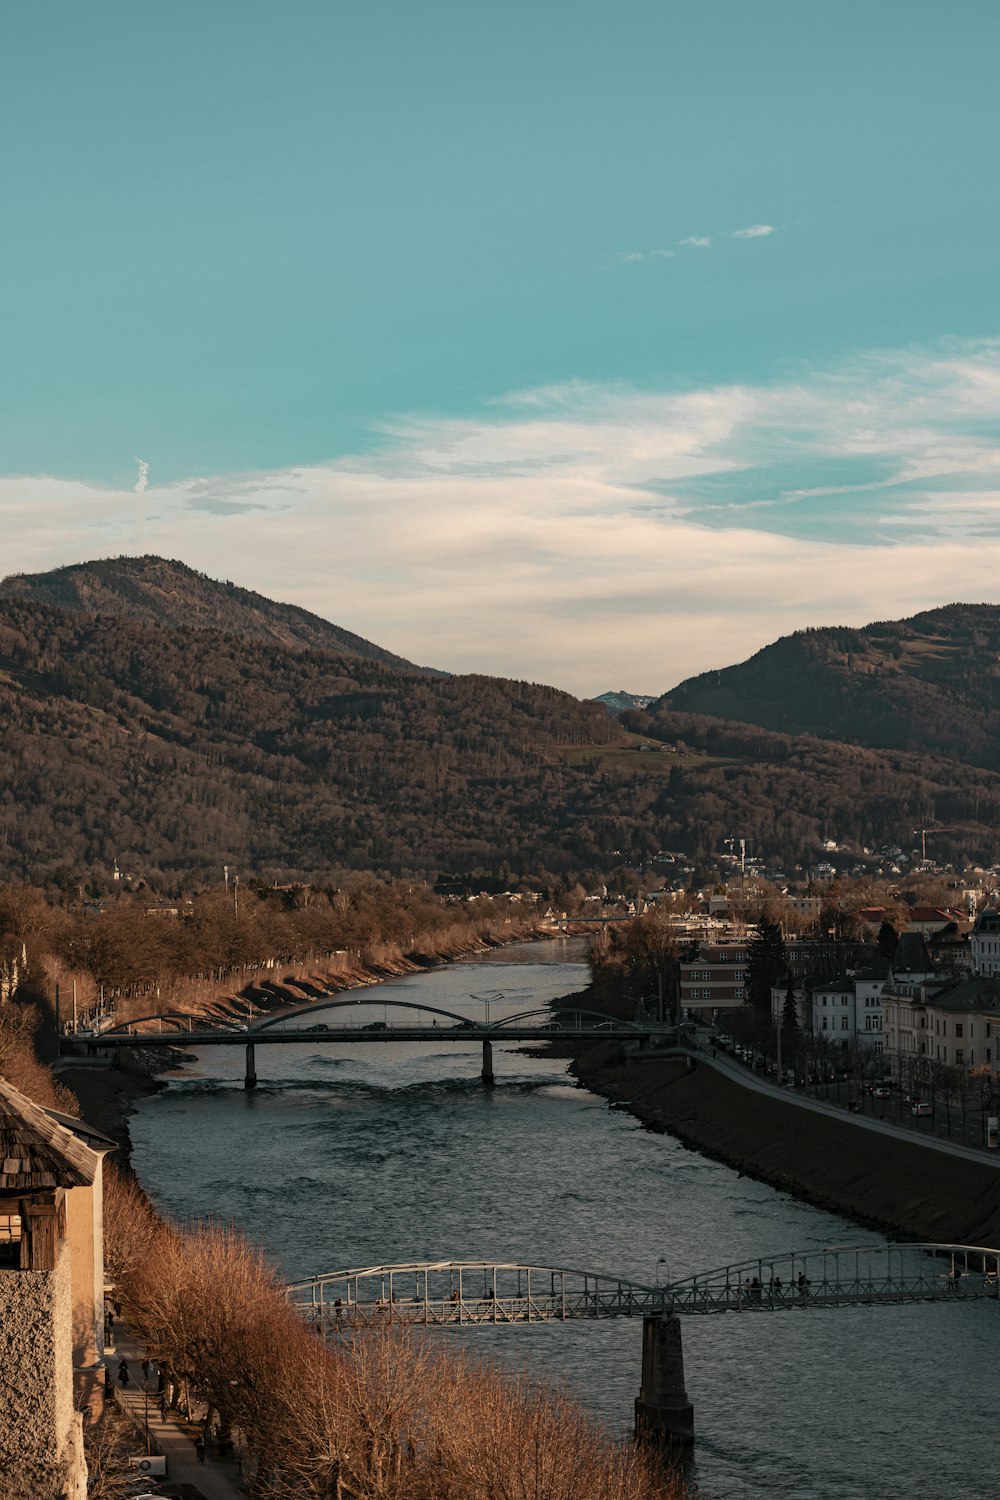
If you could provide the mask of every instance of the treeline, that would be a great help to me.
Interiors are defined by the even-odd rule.
[[[264,980],[276,989],[290,969],[297,976],[378,969],[404,958],[420,963],[459,953],[484,942],[501,942],[530,934],[538,924],[534,908],[501,898],[484,898],[468,904],[451,904],[415,882],[389,884],[358,876],[341,888],[294,887],[281,892],[243,888],[208,892],[172,907],[133,895],[87,907],[64,905],[31,886],[0,886],[0,957],[20,973],[19,997],[54,1008],[56,983],[62,983],[64,1020],[74,993],[80,1015],[89,1013],[102,998],[107,1006],[155,995],[160,1007],[182,1006]],[[120,1014],[135,1013],[126,1004]]]
[[[134,1184],[111,1174],[105,1196],[106,1265],[131,1327],[166,1374],[172,1405],[204,1403],[207,1441],[228,1445],[235,1428],[249,1451],[243,1484],[262,1500],[581,1500],[682,1500],[685,1486],[631,1444],[615,1443],[594,1426],[570,1398],[506,1376],[434,1344],[432,1335],[419,1341],[372,1329],[325,1344],[290,1306],[275,1271],[239,1234],[219,1224],[179,1227],[158,1219]]]

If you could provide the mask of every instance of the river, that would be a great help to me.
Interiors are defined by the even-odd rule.
[[[565,1062],[494,1047],[495,1088],[480,1084],[480,1044],[370,1044],[257,1047],[258,1090],[243,1091],[243,1049],[208,1048],[171,1078],[171,1087],[142,1101],[132,1123],[135,1171],[161,1208],[181,1218],[225,1216],[262,1243],[290,1280],[323,1271],[397,1261],[488,1258],[610,1271],[649,1284],[761,1254],[874,1241],[876,1236],[748,1178],[642,1126],[573,1082]],[[991,1302],[684,1319],[686,1384],[697,1422],[694,1474],[708,1496],[808,1500],[984,1500],[995,1495],[996,1350],[1000,1332],[1000,1304]],[[625,1320],[444,1331],[440,1334],[552,1383],[566,1384],[609,1430],[630,1430],[641,1364],[641,1322]],[[515,1013],[581,989],[587,978],[579,942],[520,945],[363,991],[350,1016],[358,1025],[392,1019],[391,998],[434,1005],[477,1019]]]

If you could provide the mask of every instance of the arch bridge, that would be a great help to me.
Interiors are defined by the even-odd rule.
[[[662,1442],[693,1442],[693,1409],[685,1391],[680,1317],[730,1312],[754,1314],[936,1302],[996,1301],[1000,1296],[1000,1248],[928,1243],[839,1246],[756,1257],[660,1284],[642,1283],[608,1272],[483,1260],[400,1263],[341,1270],[310,1277],[288,1285],[288,1296],[321,1336],[334,1338],[353,1329],[396,1326],[443,1327],[483,1324],[504,1325],[630,1317],[643,1319],[642,1382],[636,1404],[636,1435]]]
[[[467,1046],[471,1042],[482,1043],[482,1079],[486,1084],[494,1081],[492,1050],[494,1042],[627,1041],[649,1047],[654,1038],[673,1039],[673,1030],[648,1022],[626,1021],[577,1006],[545,1006],[490,1020],[488,1007],[503,1000],[502,991],[471,998],[484,1002],[485,1018],[480,1021],[447,1008],[382,996],[321,999],[253,1022],[195,1024],[192,1017],[174,1010],[135,1018],[96,1034],[65,1038],[67,1046],[85,1044],[88,1050],[198,1046],[243,1046],[246,1050],[245,1088],[257,1087],[256,1050],[257,1044],[339,1044],[413,1042]],[[394,1019],[364,1023],[345,1021],[302,1026],[289,1024],[322,1012],[346,1013],[374,1005],[394,1014]]]

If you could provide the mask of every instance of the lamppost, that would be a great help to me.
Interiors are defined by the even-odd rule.
[[[668,1260],[665,1256],[660,1256],[657,1261],[655,1276],[655,1284],[658,1288],[662,1285],[669,1285],[670,1280]],[[661,1284],[660,1273],[660,1266],[666,1266],[665,1281]]]

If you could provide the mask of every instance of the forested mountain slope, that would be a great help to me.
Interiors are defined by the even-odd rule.
[[[316,874],[340,867],[420,873],[491,868],[505,860],[574,869],[592,862],[593,834],[569,811],[569,796],[581,778],[562,765],[555,751],[566,743],[600,746],[626,739],[604,709],[549,688],[498,679],[413,674],[365,659],[247,640],[207,629],[185,632],[118,618],[7,600],[0,607],[0,878],[120,866],[150,876],[212,869],[224,861],[266,873]]]
[[[733,833],[753,838],[755,852],[791,863],[812,860],[823,836],[872,844],[907,841],[916,825],[947,824],[935,852],[992,857],[1000,821],[1000,774],[938,753],[873,749],[664,709],[626,711],[623,728],[604,708],[547,687],[486,677],[424,674],[370,659],[213,628],[179,629],[142,619],[0,598],[0,878],[70,883],[107,879],[113,866],[164,887],[216,878],[223,862],[249,877],[323,879],[349,869],[416,877],[487,874],[579,879],[589,887],[668,848],[707,861]],[[664,741],[662,752],[625,729]]]
[[[1000,606],[954,604],[899,621],[873,624],[861,629],[831,628],[802,631],[776,641],[739,665],[693,677],[664,695],[651,709],[704,715],[875,747],[930,752],[980,766],[1000,768]]]
[[[20,600],[184,630],[209,628],[250,640],[273,641],[289,649],[319,649],[382,662],[402,668],[412,668],[412,664],[304,609],[277,602],[231,583],[215,581],[179,562],[152,556],[122,557],[67,566],[44,574],[9,576],[0,582],[0,600]]]

